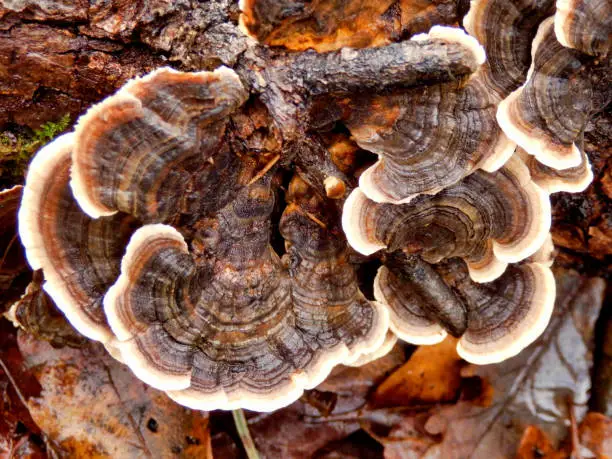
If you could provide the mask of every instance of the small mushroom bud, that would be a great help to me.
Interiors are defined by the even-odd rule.
[[[339,199],[343,197],[346,191],[346,187],[345,183],[341,180],[333,176],[329,176],[324,180],[324,184],[326,192],[327,197],[334,199]]]

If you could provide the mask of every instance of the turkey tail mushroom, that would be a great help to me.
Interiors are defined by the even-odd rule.
[[[609,0],[557,0],[554,21],[554,28],[557,40],[564,46],[578,50],[589,55],[606,57],[609,53],[612,42],[612,5]]]
[[[46,280],[44,288],[75,328],[86,337],[108,344],[113,338],[102,309],[102,299],[106,290],[117,278],[123,250],[137,222],[131,217],[122,213],[94,220],[85,214],[74,199],[69,183],[70,177],[71,155],[74,148],[74,134],[65,134],[50,143],[38,152],[30,164],[18,217],[20,237],[25,248],[28,261],[32,269],[42,269]]]
[[[546,166],[556,169],[578,168],[583,160],[583,156],[576,143],[592,113],[598,109],[598,103],[606,104],[610,98],[604,94],[610,86],[609,60],[598,61],[594,58],[563,46],[556,40],[552,16],[541,24],[532,46],[532,65],[529,71],[527,82],[504,99],[499,105],[497,115],[498,122],[508,137]]]
[[[195,187],[202,176],[210,173],[211,166],[206,160],[216,154],[227,122],[227,116],[246,100],[247,93],[235,72],[224,66],[212,72],[185,73],[168,68],[161,68],[141,78],[131,80],[115,94],[92,108],[80,118],[75,131],[75,147],[72,155],[73,165],[71,185],[76,199],[83,210],[93,218],[113,214],[118,211],[129,213],[147,223],[170,221],[179,211],[185,210],[185,191]]]
[[[345,122],[358,146],[379,155],[379,161],[362,173],[359,180],[360,188],[371,200],[396,204],[407,203],[420,194],[435,194],[447,187],[454,184],[478,168],[493,171],[502,166],[514,152],[514,146],[498,127],[495,117],[497,98],[491,95],[477,74],[466,83],[458,82],[427,86],[404,90],[393,95],[379,95],[357,98],[348,102],[348,115]]]
[[[552,313],[555,297],[555,282],[549,267],[539,263],[530,263],[510,266],[500,278],[490,283],[476,283],[470,280],[462,262],[455,259],[438,266],[431,266],[416,257],[394,254],[379,270],[375,283],[375,298],[389,307],[391,318],[391,328],[400,339],[415,344],[433,344],[441,341],[449,334],[460,338],[457,347],[460,356],[471,363],[484,364],[499,362],[515,355],[535,340],[544,330]]]
[[[434,196],[422,196],[407,204],[398,205],[376,203],[368,199],[360,188],[355,189],[345,202],[342,218],[343,229],[351,246],[364,255],[369,255],[384,248],[389,251],[401,250],[409,254],[418,254],[427,262],[436,263],[446,258],[461,257],[467,262],[472,279],[479,282],[488,282],[500,276],[508,263],[518,262],[533,254],[544,242],[549,231],[551,222],[551,210],[549,196],[531,181],[528,170],[519,158],[513,157],[498,172],[490,173],[479,170]]]
[[[180,233],[171,226],[159,224],[146,225],[133,234],[122,262],[121,275],[105,296],[104,307],[123,359],[139,378],[154,387],[167,391],[174,400],[189,407],[206,410],[245,408],[260,411],[274,410],[293,401],[306,389],[316,386],[340,363],[350,363],[382,347],[388,327],[388,315],[384,307],[367,301],[358,289],[355,271],[346,259],[346,242],[332,234],[307,212],[289,204],[281,221],[281,232],[287,241],[290,260],[288,270],[270,246],[269,216],[273,209],[274,195],[270,188],[271,176],[267,175],[239,192],[235,199],[199,227],[192,246],[204,251],[202,257],[196,258]]]

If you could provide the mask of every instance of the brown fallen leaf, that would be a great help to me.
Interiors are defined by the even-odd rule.
[[[462,375],[484,380],[492,387],[493,395],[490,405],[472,402],[473,397],[463,397],[457,404],[436,406],[427,412],[428,419],[423,424],[423,429],[419,428],[420,423],[412,420],[402,420],[404,430],[392,432],[397,437],[385,445],[385,457],[485,458],[490,459],[513,457],[526,427],[535,425],[550,439],[553,448],[558,448],[561,441],[567,437],[569,424],[568,399],[573,400],[573,406],[578,422],[586,415],[592,358],[594,325],[601,308],[605,284],[602,279],[582,277],[573,271],[556,270],[558,296],[554,314],[547,329],[539,339],[517,356],[499,364],[476,367],[467,367],[462,371]],[[410,432],[408,440],[398,442],[399,433]],[[412,418],[425,415],[411,413],[406,416]]]
[[[612,457],[612,419],[600,413],[591,412],[586,415],[579,428],[579,434],[582,457],[595,457],[604,459]]]
[[[456,351],[456,339],[449,336],[441,343],[430,346],[421,346],[415,351],[407,362],[394,372],[378,386],[372,396],[371,400],[374,406],[404,406],[430,404],[440,402],[448,402],[456,399],[461,385],[460,369],[464,364]]]
[[[516,455],[516,459],[537,459],[544,458],[551,459],[564,458],[565,454],[555,450],[550,439],[548,437],[541,429],[534,425],[530,425],[525,430],[521,439],[518,450]]]
[[[23,359],[17,347],[16,338],[16,331],[8,321],[0,319],[0,459],[15,457],[29,457],[23,453],[29,450],[34,458],[39,452],[41,457],[45,457],[43,440],[39,428],[31,417],[27,407],[27,398],[40,394],[41,389],[37,381],[32,374],[24,369]]]
[[[31,397],[27,401],[32,418],[44,433],[69,457],[212,457],[211,452],[207,413],[188,409],[173,402],[162,392],[155,390],[136,379],[127,368],[110,357],[100,344],[93,343],[80,349],[65,348],[56,350],[49,344],[24,333],[20,333],[18,343],[25,360],[25,365],[36,377],[42,388],[40,395]]]

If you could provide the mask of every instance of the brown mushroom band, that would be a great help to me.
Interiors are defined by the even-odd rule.
[[[279,230],[288,253],[281,259],[271,246],[271,216],[275,208],[278,165],[273,161],[262,167],[253,156],[241,156],[228,145],[227,115],[243,101],[246,94],[236,74],[229,70],[188,74],[162,69],[130,83],[118,93],[97,106],[80,120],[76,133],[62,136],[43,149],[31,164],[20,214],[20,231],[32,267],[44,269],[46,288],[71,322],[87,337],[102,341],[114,356],[127,364],[138,377],[186,405],[201,409],[245,407],[265,412],[286,405],[323,380],[335,365],[365,360],[378,352],[388,336],[388,312],[383,306],[367,300],[359,290],[354,266],[349,262],[347,241],[338,225],[337,207],[295,178]],[[133,232],[138,221],[163,223],[146,224]]]
[[[109,217],[93,219],[83,213],[74,198],[69,183],[74,134],[66,134],[41,150],[30,165],[19,215],[19,231],[30,265],[35,269],[43,269],[46,282],[44,287],[59,307],[79,332],[88,337],[107,343],[112,337],[102,307],[102,298],[119,274],[119,265],[126,245],[137,224],[134,218],[122,213]]]
[[[328,231],[316,217],[309,217],[310,212],[294,205],[287,207],[281,221],[281,232],[288,244],[287,267],[270,246],[270,215],[273,209],[274,195],[270,188],[270,176],[265,177],[246,188],[196,235],[192,246],[200,245],[204,251],[193,257],[179,232],[166,225],[146,225],[134,234],[123,259],[121,276],[105,297],[105,308],[124,360],[141,379],[154,386],[171,392],[171,396],[181,403],[198,408],[209,408],[222,402],[225,409],[238,406],[265,411],[284,404],[305,388],[318,384],[336,364],[358,358],[381,345],[386,335],[386,313],[378,306],[366,300],[358,289],[354,268],[348,263],[346,242]]]
[[[481,166],[491,171],[499,168],[513,152],[514,148],[497,125],[495,115],[498,98],[489,92],[479,77],[472,77],[467,84],[459,82],[421,87],[402,91],[393,96],[380,95],[348,101],[350,114],[345,122],[356,142],[363,148],[379,155],[379,161],[360,176],[360,187],[368,197],[378,202],[405,203],[422,193],[434,194],[460,180]]]
[[[565,169],[579,166],[582,161],[582,155],[578,145],[581,134],[591,114],[607,104],[610,100],[609,89],[612,84],[612,77],[610,73],[610,57],[597,59],[561,45],[556,38],[552,16],[541,24],[533,43],[533,60],[527,82],[501,102],[497,116],[500,126],[511,139],[545,165],[557,169]]]
[[[493,282],[485,284],[475,283],[470,279],[464,264],[459,259],[452,259],[439,265],[431,266],[414,256],[394,252],[386,258],[376,277],[374,291],[377,300],[389,306],[391,315],[391,328],[403,340],[417,344],[431,344],[443,340],[448,333],[459,338],[458,351],[463,358],[472,362],[482,364],[497,362],[515,355],[536,339],[546,326],[552,313],[555,296],[555,284],[551,272],[544,265],[537,263],[510,266],[502,276]]]
[[[480,71],[484,84],[501,98],[505,98],[508,94],[524,83],[531,60],[531,44],[539,23],[554,12],[554,0],[471,0],[470,9],[463,21],[465,29],[483,45],[487,54],[487,61]]]
[[[563,46],[576,49],[586,54],[605,57],[609,54],[612,46],[610,35],[612,30],[612,3],[608,0],[556,0],[555,31],[557,39]]]
[[[117,211],[129,213],[144,222],[169,222],[181,213],[202,215],[217,209],[230,199],[234,188],[215,186],[221,183],[232,184],[236,182],[236,164],[228,164],[234,159],[222,142],[228,114],[245,101],[247,95],[237,75],[226,67],[212,72],[184,73],[164,68],[143,78],[130,81],[116,94],[91,109],[79,121],[76,131],[72,185],[77,199],[84,211],[93,217],[112,214]]]
[[[544,242],[550,227],[550,204],[548,195],[532,182],[527,169],[520,159],[513,157],[502,169],[493,173],[476,171],[455,185],[449,187],[434,196],[420,196],[408,204],[398,205],[377,203],[366,198],[360,189],[354,190],[345,203],[343,218],[343,227],[350,244],[361,253],[370,254],[384,248],[389,251],[402,250],[407,253],[420,255],[426,262],[435,263],[449,257],[462,257],[468,264],[472,278],[479,281],[490,281],[501,275],[507,263],[520,261],[535,252]]]

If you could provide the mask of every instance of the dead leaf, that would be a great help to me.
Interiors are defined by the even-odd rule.
[[[373,406],[407,406],[448,402],[456,399],[461,385],[461,379],[460,370],[463,364],[456,351],[457,340],[449,336],[442,342],[436,345],[419,347],[412,355],[408,361],[392,374],[377,388],[372,397]]]
[[[600,413],[591,412],[586,415],[579,428],[579,434],[581,449],[580,453],[583,458],[594,457],[604,459],[612,457],[612,419]]]
[[[59,350],[24,333],[20,333],[18,342],[27,367],[34,373],[42,388],[40,395],[28,398],[28,405],[33,418],[44,433],[71,457],[212,457],[211,452],[207,413],[188,409],[173,402],[164,393],[151,388],[134,377],[128,368],[111,358],[99,343],[93,343],[80,349],[63,348]]]
[[[572,399],[577,420],[581,420],[586,414],[592,362],[593,335],[594,325],[602,305],[605,282],[598,278],[585,278],[572,271],[556,270],[558,292],[555,312],[547,329],[537,341],[515,357],[499,364],[466,368],[462,373],[473,378],[477,377],[487,382],[494,389],[490,407],[472,403],[470,397],[464,398],[454,405],[445,405],[432,408],[425,424],[425,432],[421,433],[413,421],[415,436],[401,445],[385,446],[386,457],[399,457],[395,450],[403,448],[404,457],[479,458],[495,459],[515,456],[523,431],[530,425],[538,427],[551,441],[553,448],[558,448],[561,441],[567,436],[569,423],[568,399]],[[423,452],[423,447],[415,447],[415,442],[431,442],[433,438],[437,440]]]
[[[30,415],[27,406],[27,399],[32,396],[38,395],[41,389],[37,381],[32,374],[25,370],[23,359],[17,347],[16,340],[16,331],[9,322],[0,319],[0,459],[11,457],[28,457],[18,455],[26,451],[31,451],[33,456],[36,457],[36,446],[42,455],[44,451],[43,441],[40,435],[40,430]]]
[[[530,425],[525,430],[521,439],[518,450],[516,455],[516,459],[536,459],[545,458],[549,459],[564,458],[566,455],[555,450],[550,439],[548,437],[543,431],[536,426]]]

